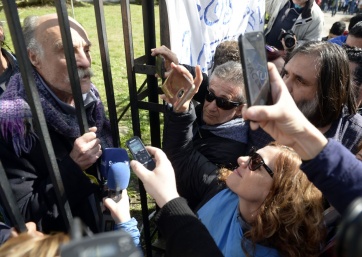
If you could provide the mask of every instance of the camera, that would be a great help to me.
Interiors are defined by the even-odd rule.
[[[285,47],[290,48],[294,47],[296,43],[295,36],[294,32],[291,30],[286,31],[283,29],[282,28],[278,38],[279,41],[283,39],[284,38]]]

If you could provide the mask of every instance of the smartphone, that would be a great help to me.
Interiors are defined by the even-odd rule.
[[[161,55],[157,55],[156,58],[156,72],[161,79],[165,78],[164,77],[165,71],[165,60],[163,56]]]
[[[271,91],[267,63],[265,40],[264,37],[263,32],[258,31],[256,32],[248,32],[240,35],[238,39],[241,60],[243,72],[246,96],[247,100],[249,106],[256,105],[271,105],[272,103]]]
[[[175,110],[177,111],[186,101],[191,99],[193,97],[193,93],[195,88],[195,86],[191,80],[187,77],[176,70],[172,69],[169,75],[163,84],[161,88],[163,92],[167,97]]]
[[[135,136],[125,142],[132,155],[134,159],[138,161],[144,165],[147,169],[152,170],[155,168],[155,163],[152,157],[146,149],[142,141],[139,137]]]

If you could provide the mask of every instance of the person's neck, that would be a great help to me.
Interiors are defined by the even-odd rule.
[[[262,203],[260,202],[249,202],[244,200],[239,197],[239,210],[242,217],[248,224],[250,224],[254,221],[257,214]]]
[[[44,84],[48,87],[59,100],[63,102],[72,106],[74,106],[74,98],[72,93],[67,92],[63,90],[59,90],[59,89],[53,86],[48,82],[47,82],[39,71],[40,70],[36,70],[42,79]]]
[[[2,74],[8,67],[8,62],[6,58],[2,53],[0,49],[0,74]]]
[[[58,89],[48,84],[47,85],[51,90],[58,98],[60,100],[63,102],[68,104],[74,106],[74,98],[72,94]]]
[[[318,127],[318,128],[321,132],[321,133],[325,134],[330,128],[332,124],[329,124],[323,127]]]
[[[292,6],[296,7],[303,8],[306,6],[307,2],[304,2],[300,4],[296,4],[292,1],[293,6],[292,4]]]

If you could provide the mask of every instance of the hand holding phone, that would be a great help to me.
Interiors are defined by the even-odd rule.
[[[134,159],[144,165],[147,169],[152,170],[155,168],[155,163],[152,157],[148,152],[145,147],[142,141],[139,137],[135,136],[128,140],[127,140],[126,144],[132,155]]]
[[[161,88],[163,92],[167,98],[167,101],[172,104],[175,111],[177,112],[187,101],[191,100],[193,96],[196,92],[195,85],[191,79],[189,78],[174,66],[173,66],[171,71],[169,75],[164,83]]]
[[[148,151],[152,154],[157,165],[153,172],[150,172],[138,163],[132,161],[131,166],[133,171],[142,182],[148,194],[153,197],[156,201],[157,205],[161,208],[168,202],[175,198],[180,197],[177,191],[175,174],[171,163],[168,159],[166,155],[161,149],[154,147],[147,147]]]
[[[243,71],[246,95],[247,101],[249,106],[256,105],[268,105],[272,104],[271,90],[270,86],[268,69],[267,64],[265,41],[264,37],[263,32],[257,31],[259,32],[250,32],[242,34],[239,36],[238,40]]]

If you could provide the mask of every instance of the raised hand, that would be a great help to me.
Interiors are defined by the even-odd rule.
[[[171,63],[171,67],[173,71],[171,77],[170,75],[165,83],[168,86],[167,90],[175,94],[181,89],[187,89],[189,84],[193,83],[195,87],[194,88],[192,93],[188,97],[182,106],[178,106],[178,108],[174,108],[174,111],[179,113],[188,111],[190,102],[195,94],[197,93],[202,82],[203,78],[200,66],[198,64],[195,68],[196,76],[194,80],[192,75],[184,66]],[[166,94],[160,96],[161,98],[167,102],[175,106],[175,101],[179,101],[178,97],[170,98]]]
[[[152,49],[151,50],[151,55],[153,56],[162,55],[165,60],[165,70],[166,68],[165,77],[167,77],[168,76],[170,71],[171,71],[171,64],[172,62],[178,65],[178,59],[175,53],[170,50],[170,49],[163,45],[162,46]]]
[[[128,221],[131,220],[130,212],[130,208],[129,197],[125,188],[122,192],[121,199],[117,202],[110,198],[104,198],[103,201],[104,205],[110,210],[111,215],[115,222],[116,223],[123,223]]]
[[[165,153],[160,149],[150,146],[146,146],[146,147],[150,154],[154,156],[156,167],[153,171],[147,169],[140,163],[138,161],[132,160],[130,164],[132,169],[137,176],[143,183],[146,190],[155,200],[159,207],[163,207],[166,203],[175,198],[179,197],[176,187],[175,174],[172,166]]]
[[[327,140],[321,132],[309,122],[297,107],[286,86],[279,74],[274,64],[269,63],[268,67],[274,105],[264,106],[254,106],[247,108],[243,108],[243,118],[251,121],[250,125],[252,129],[256,129],[259,126],[273,137],[278,143],[293,147],[296,152],[300,155],[303,160],[308,160],[314,158],[324,147],[327,143]]]

